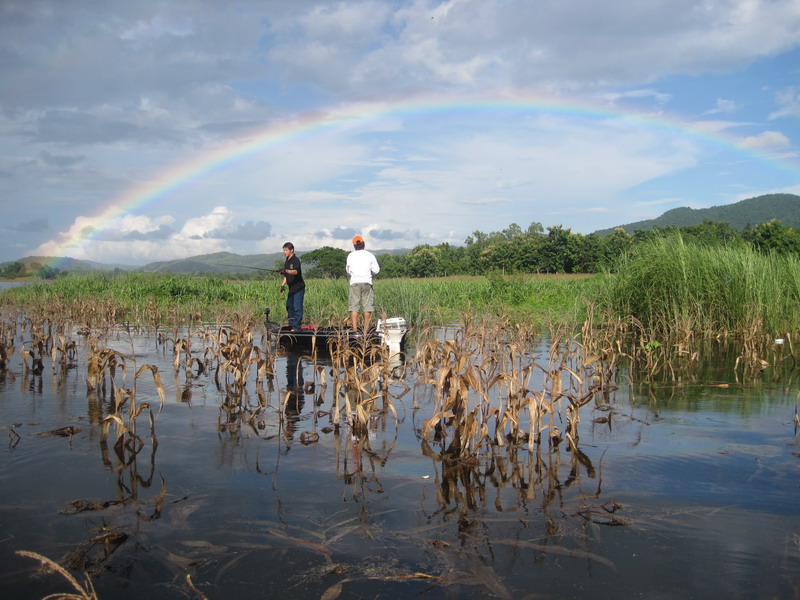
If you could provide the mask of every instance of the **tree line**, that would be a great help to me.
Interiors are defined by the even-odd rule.
[[[739,230],[724,222],[706,220],[696,225],[638,230],[632,234],[619,227],[607,236],[575,233],[559,225],[545,228],[538,222],[533,222],[524,230],[516,222],[501,231],[487,233],[477,230],[466,238],[464,245],[441,244],[416,246],[410,252],[399,254],[382,253],[377,256],[381,269],[381,277],[439,277],[455,275],[479,275],[491,272],[508,274],[555,273],[595,273],[613,269],[617,260],[636,245],[645,241],[679,232],[684,240],[710,245],[744,244],[764,253],[793,254],[800,256],[800,228],[791,227],[774,220]],[[326,246],[301,254],[304,276],[311,278],[337,278],[346,276],[344,269],[347,251]],[[0,268],[0,278],[37,277],[47,279],[66,274],[46,265],[16,261]],[[231,279],[257,279],[265,276],[255,271],[251,273],[227,273]],[[279,259],[273,267],[279,269],[284,265]]]
[[[4,264],[0,270],[0,279],[14,279],[22,277],[34,277],[42,279],[54,279],[59,273],[58,269],[37,262],[25,263],[21,261],[14,261]]]
[[[488,272],[513,273],[595,273],[613,269],[618,258],[638,244],[659,237],[665,237],[679,232],[685,241],[711,245],[748,245],[763,253],[790,253],[800,256],[800,229],[784,225],[775,220],[737,230],[727,223],[706,220],[699,224],[682,227],[668,227],[637,231],[632,234],[619,227],[607,236],[575,233],[561,226],[544,227],[535,221],[524,230],[515,222],[502,231],[486,233],[477,230],[467,237],[463,246],[444,243],[437,245],[420,245],[403,254],[381,254],[377,256],[381,269],[381,277],[437,277],[453,275],[480,275]],[[345,277],[343,267],[347,254],[346,250],[324,247],[301,254],[306,277]]]

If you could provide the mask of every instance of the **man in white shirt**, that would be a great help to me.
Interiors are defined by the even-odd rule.
[[[370,252],[365,250],[365,243],[362,236],[358,235],[353,238],[354,251],[348,254],[346,265],[346,270],[350,277],[349,306],[352,330],[358,330],[358,312],[361,307],[364,313],[364,330],[367,330],[374,307],[373,276],[378,274],[380,270],[376,257]]]

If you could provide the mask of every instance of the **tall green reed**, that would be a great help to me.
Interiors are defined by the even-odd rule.
[[[703,336],[738,335],[746,332],[779,333],[798,329],[800,321],[796,308],[800,299],[800,261],[793,256],[761,254],[743,245],[712,246],[686,242],[680,234],[638,245],[616,265],[615,273],[602,278],[597,291],[597,304],[618,318],[633,317],[657,337],[666,338],[679,333]]]

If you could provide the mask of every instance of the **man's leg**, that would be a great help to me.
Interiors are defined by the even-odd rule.
[[[289,293],[287,294],[286,303],[287,319],[289,328],[293,329],[295,324],[294,295],[295,294]]]
[[[374,295],[373,286],[369,284],[364,284],[362,299],[364,314],[364,330],[367,331],[369,327],[370,320],[372,312],[374,309]]]
[[[303,288],[294,294],[294,316],[295,320],[294,327],[296,329],[300,329],[302,322],[303,316],[304,292]]]
[[[351,327],[353,331],[357,331],[358,321],[358,311],[360,304],[360,293],[359,286],[356,284],[350,286],[348,297],[348,306],[350,313],[350,317]]]

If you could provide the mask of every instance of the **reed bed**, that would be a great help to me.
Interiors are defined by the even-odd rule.
[[[787,255],[761,254],[743,245],[709,246],[687,242],[678,234],[639,245],[621,259],[614,274],[608,273],[600,282],[592,311],[597,313],[597,327],[613,332],[618,340],[618,352],[627,356],[634,370],[652,377],[665,372],[672,381],[689,379],[697,363],[697,356],[722,340],[729,340],[739,348],[734,370],[745,379],[757,376],[769,367],[796,365],[795,349],[800,339],[800,314],[795,309],[800,301],[800,259]]]
[[[146,326],[229,322],[231,314],[261,315],[265,307],[271,308],[276,319],[284,316],[285,296],[280,295],[278,278],[258,281],[226,281],[219,278],[150,274],[128,274],[116,276],[97,274],[59,278],[55,281],[12,288],[0,295],[0,308],[7,310],[24,310],[27,314],[50,315],[88,325],[111,322]],[[598,283],[596,278],[582,277],[521,275],[505,276],[493,274],[487,277],[459,277],[416,279],[378,279],[375,284],[376,312],[405,318],[410,325],[423,327],[456,321],[464,310],[478,309],[497,316],[507,316],[513,320],[543,323],[556,317],[577,323],[582,320],[584,297],[591,296]],[[348,284],[346,280],[316,279],[308,281],[305,302],[305,313],[307,322],[339,324],[347,318]]]
[[[711,246],[685,242],[678,234],[639,245],[618,263],[615,274],[604,278],[598,290],[598,302],[617,317],[634,317],[657,338],[670,339],[676,331],[701,337],[740,336],[753,332],[778,333],[800,329],[800,314],[796,309],[800,300],[800,260],[790,255],[761,254],[743,245]]]

